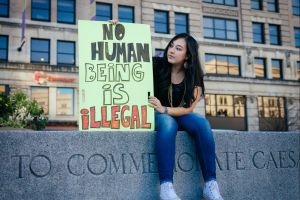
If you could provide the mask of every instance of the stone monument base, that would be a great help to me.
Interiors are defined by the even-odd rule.
[[[159,188],[156,155],[154,146],[155,142],[155,132],[98,132],[56,131],[41,132],[33,131],[12,131],[0,131],[0,199],[11,200],[23,199],[38,200],[42,199],[103,200],[158,200]],[[221,192],[225,200],[300,200],[300,157],[299,153],[300,133],[290,132],[246,132],[224,131],[213,131],[216,143],[217,165],[217,178]],[[174,178],[175,188],[179,196],[184,200],[201,200],[203,181],[200,168],[196,158],[193,140],[184,132],[179,132],[177,136],[177,146]]]

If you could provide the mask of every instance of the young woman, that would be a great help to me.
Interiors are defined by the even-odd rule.
[[[203,196],[208,200],[222,200],[216,180],[215,147],[214,140],[210,126],[207,120],[199,114],[192,112],[204,93],[203,74],[199,61],[198,48],[197,42],[194,38],[187,34],[183,33],[176,36],[170,41],[165,50],[163,58],[154,58],[153,62],[154,68],[154,85],[155,97],[149,96],[149,104],[155,108],[155,121],[157,133],[156,140],[156,149],[160,182],[160,200],[177,200],[181,199],[176,194],[173,187],[173,173],[175,161],[175,145],[177,130],[184,130],[191,134],[195,140],[197,154],[201,167],[202,173],[205,183],[203,191]]]

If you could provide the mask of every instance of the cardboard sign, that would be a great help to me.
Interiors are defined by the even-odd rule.
[[[148,96],[153,94],[152,54],[150,29],[149,25],[142,24],[120,23],[114,25],[107,22],[79,20],[78,29],[79,43],[79,130],[102,131],[114,130],[115,131],[127,130],[137,131],[154,130],[154,110],[148,104]]]

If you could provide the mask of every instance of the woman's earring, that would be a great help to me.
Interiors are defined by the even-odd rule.
[[[188,64],[186,60],[184,63],[184,68],[187,69],[188,68]]]

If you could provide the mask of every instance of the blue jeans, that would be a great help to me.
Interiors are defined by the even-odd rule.
[[[205,182],[216,179],[215,144],[210,125],[206,118],[198,114],[194,113],[190,113],[182,116],[176,117],[171,116],[166,114],[155,112],[155,121],[157,133],[156,136],[156,149],[158,164],[158,169],[159,173],[160,183],[166,182],[168,181],[173,182],[173,173],[175,162],[175,146],[177,130],[183,130],[188,132],[195,140],[196,150],[199,161],[201,168],[203,177]]]

